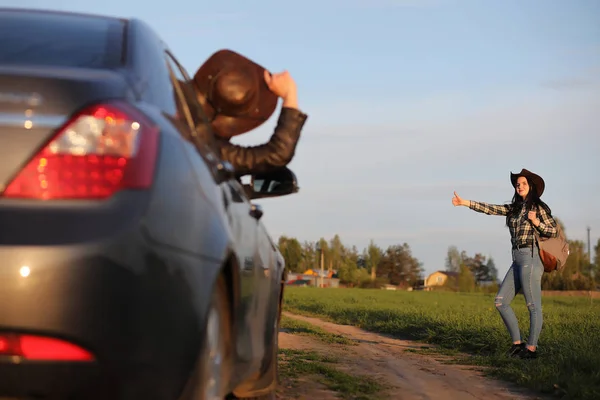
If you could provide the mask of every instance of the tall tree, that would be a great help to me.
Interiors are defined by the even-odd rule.
[[[596,245],[594,246],[593,259],[594,261],[592,274],[596,282],[596,283],[600,283],[600,238],[599,238]]]
[[[287,269],[292,272],[303,272],[303,251],[302,246],[296,238],[289,238],[285,236],[281,236],[279,239],[278,244],[279,249],[285,261]]]
[[[484,282],[490,281],[492,278],[490,272],[487,267],[486,257],[479,253],[477,253],[472,257],[468,256],[464,250],[461,254],[462,264],[466,266],[471,272],[477,284]]]
[[[471,270],[468,266],[463,263],[460,267],[459,273],[457,281],[459,292],[474,292],[476,285],[476,278]]]
[[[338,275],[341,283],[345,283],[354,286],[355,284],[359,284],[368,279],[368,275],[365,269],[360,269],[357,264],[359,255],[358,250],[354,247],[351,249],[344,249],[344,253],[342,258],[341,265],[338,271]]]
[[[304,256],[303,271],[310,269],[314,269],[318,268],[319,262],[318,256],[320,256],[316,250],[316,242],[305,241],[302,247]]]
[[[336,234],[330,242],[330,257],[328,263],[326,267],[330,270],[339,270],[342,266],[342,260],[345,250],[344,245],[343,245],[340,237]]]
[[[563,270],[565,275],[578,275],[584,272],[589,261],[588,255],[586,251],[586,247],[583,241],[577,240],[569,241],[569,250],[570,252],[566,262]]]
[[[445,264],[446,271],[453,272],[459,272],[460,266],[462,262],[461,256],[456,246],[449,246]]]
[[[400,245],[393,245],[388,247],[384,254],[378,267],[381,276],[388,278],[391,284],[399,285],[412,286],[418,283],[423,270],[420,262],[412,256],[412,253],[408,244],[406,243]]]
[[[371,240],[364,257],[365,259],[366,268],[370,271],[370,277],[373,282],[376,278],[377,268],[382,258],[383,252],[380,247],[375,244],[373,240]]]
[[[498,281],[498,271],[495,265],[495,263],[491,255],[488,259],[486,266],[487,272],[489,277],[491,281],[496,282]]]

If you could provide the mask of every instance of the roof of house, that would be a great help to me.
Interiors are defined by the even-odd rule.
[[[440,273],[449,276],[458,276],[459,274],[458,272],[450,271],[446,271],[438,270],[431,274],[438,273]]]

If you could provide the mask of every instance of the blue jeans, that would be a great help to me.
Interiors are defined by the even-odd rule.
[[[504,279],[495,299],[495,304],[512,338],[513,342],[521,341],[521,337],[518,322],[515,314],[510,305],[516,294],[522,290],[529,310],[530,318],[530,324],[529,335],[527,344],[531,346],[536,346],[541,332],[543,322],[541,298],[541,281],[544,270],[543,265],[539,256],[539,250],[537,246],[533,249],[529,248],[514,249],[512,254],[513,262]]]

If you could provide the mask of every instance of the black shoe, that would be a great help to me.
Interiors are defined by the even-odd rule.
[[[508,352],[508,356],[513,357],[520,355],[525,349],[526,351],[526,344],[522,342],[522,343],[517,344],[513,344]]]
[[[525,359],[536,359],[537,357],[537,351],[532,351],[528,349],[526,349],[519,354],[520,358]]]

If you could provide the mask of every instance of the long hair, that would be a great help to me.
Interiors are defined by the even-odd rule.
[[[510,210],[506,217],[506,226],[509,226],[510,219],[514,217],[518,217],[518,216],[524,203],[527,211],[533,211],[540,207],[544,208],[548,215],[551,216],[551,209],[545,202],[541,200],[537,193],[537,189],[534,182],[532,182],[525,177],[527,180],[529,186],[529,190],[528,194],[524,200],[515,190],[510,206]]]

